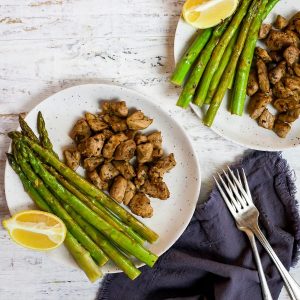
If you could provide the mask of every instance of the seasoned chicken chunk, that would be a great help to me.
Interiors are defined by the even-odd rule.
[[[286,29],[285,32],[285,33],[291,38],[292,42],[290,45],[292,45],[298,47],[300,46],[300,41],[298,36],[297,33],[291,30]]]
[[[140,192],[139,192],[135,194],[135,195],[131,200],[128,205],[131,211],[135,214],[144,218],[148,218],[152,217],[153,213],[153,209],[150,202],[149,198],[144,194]]]
[[[275,21],[274,26],[277,29],[284,29],[286,26],[287,28],[288,22],[289,24],[288,20],[280,15],[278,15]]]
[[[68,149],[64,151],[64,155],[66,160],[67,167],[68,165],[71,169],[75,170],[79,167],[80,163],[80,161],[81,157],[80,152],[75,149]]]
[[[296,20],[294,24],[295,24],[295,29],[300,36],[300,20]]]
[[[111,197],[117,201],[117,202],[121,203],[125,195],[127,185],[127,181],[123,176],[119,175],[114,180],[112,185],[110,189],[110,193]]]
[[[252,119],[256,119],[261,115],[265,108],[266,108],[267,104],[271,103],[272,99],[270,95],[266,93],[259,92],[252,96],[248,108],[250,116]]]
[[[269,55],[271,58],[273,62],[280,62],[283,58],[280,52],[278,51],[271,51],[270,50]]]
[[[272,129],[274,125],[275,117],[275,116],[271,114],[267,108],[265,108],[265,109],[259,118],[258,121],[259,126],[263,127],[267,129]]]
[[[119,144],[116,149],[114,155],[114,159],[117,160],[123,160],[127,161],[134,157],[134,153],[135,155],[136,146],[135,142],[132,140],[128,140]]]
[[[136,176],[134,180],[134,182],[137,188],[140,188],[145,182],[145,181],[148,177],[148,170],[149,170],[148,166],[141,164],[137,166],[136,172]]]
[[[136,176],[135,171],[132,165],[127,161],[114,161],[112,162],[115,167],[122,175],[125,179],[129,180]]]
[[[146,180],[144,185],[142,186],[141,191],[151,197],[156,198],[163,200],[165,200],[169,198],[170,197],[170,193],[168,188],[165,182],[161,180],[158,180],[154,182],[149,180]]]
[[[252,69],[249,75],[249,77],[247,87],[247,95],[250,96],[254,95],[258,90],[259,88],[257,76],[256,70]]]
[[[127,117],[128,113],[128,109],[125,101],[104,101],[101,106],[102,106],[103,113],[104,112],[109,114],[113,114],[119,117]]]
[[[256,47],[255,52],[256,56],[261,59],[266,63],[268,63],[272,61],[272,59],[269,55],[266,49],[260,48],[261,47]]]
[[[128,131],[127,129],[124,133],[128,138],[129,139],[135,140],[135,136],[137,135],[137,131],[128,129]]]
[[[98,188],[102,190],[107,190],[108,188],[108,183],[102,180],[98,174],[96,170],[89,172],[87,172],[87,176],[91,183],[97,187]]]
[[[147,136],[142,134],[143,133],[137,133],[134,139],[135,143],[138,145],[143,144],[141,143],[146,143],[148,141]]]
[[[156,132],[152,132],[154,133],[148,135],[147,137],[148,141],[152,144],[154,149],[159,148],[163,147],[162,146],[162,137],[161,132],[157,131]]]
[[[162,157],[164,153],[164,152],[162,148],[155,148],[157,149],[153,149],[152,156],[152,160],[155,160]]]
[[[277,135],[282,138],[285,138],[287,134],[288,134],[291,129],[291,126],[287,123],[285,123],[279,120],[276,120],[274,126],[274,130]]]
[[[278,111],[279,112],[285,112],[289,110],[294,109],[299,107],[298,101],[297,101],[293,98],[285,98],[283,99],[276,99],[273,104],[273,105]]]
[[[283,56],[288,64],[290,66],[297,62],[298,62],[299,58],[300,50],[296,47],[292,45],[285,49],[283,53]]]
[[[115,132],[121,132],[126,130],[127,128],[126,120],[121,118],[114,115],[112,115],[106,114],[102,116],[102,117],[105,122],[110,125],[111,129]]]
[[[93,131],[100,131],[107,128],[109,126],[106,123],[101,120],[100,119],[99,117],[93,114],[87,112],[86,114],[85,112],[85,117],[90,127]]]
[[[288,112],[280,113],[277,118],[277,119],[283,122],[291,123],[295,121],[299,118],[300,114],[300,108],[296,108],[294,109],[286,111]]]
[[[169,172],[171,169],[175,167],[176,163],[173,152],[167,156],[162,158],[157,161],[150,167],[149,172],[149,176],[153,179],[161,177],[163,177],[165,173]]]
[[[276,83],[273,89],[273,93],[276,98],[284,98],[293,97],[294,95],[293,91],[285,87],[281,80],[280,81]]]
[[[269,72],[269,79],[272,84],[274,84],[278,82],[285,76],[286,70],[286,63],[287,62],[283,61],[281,62]]]
[[[259,35],[259,39],[263,39],[267,38],[268,35],[272,27],[270,24],[262,24],[260,28]]]
[[[101,151],[104,144],[105,138],[105,136],[101,133],[100,133],[86,139],[78,145],[78,149],[83,156],[88,157],[98,157],[101,155]]]
[[[270,85],[268,75],[268,71],[266,65],[262,59],[257,59],[256,65],[257,67],[257,72],[259,85],[261,90],[266,93],[269,92],[270,88]]]
[[[294,44],[294,38],[290,35],[284,32],[277,31],[275,30],[271,30],[266,40],[266,44],[269,49],[272,50],[279,50],[283,48],[287,47],[293,44]]]
[[[300,64],[298,63],[296,63],[293,68],[294,69],[294,73],[299,77],[300,77]]]
[[[137,146],[137,160],[140,164],[151,161],[152,157],[153,149],[153,145],[150,143],[145,143]]]
[[[85,158],[83,162],[83,168],[90,172],[95,170],[97,167],[101,165],[101,163],[105,160],[101,157],[88,157],[90,158]]]
[[[113,164],[109,162],[106,162],[101,166],[99,174],[101,179],[104,181],[108,181],[112,179],[118,175],[119,175],[119,171],[115,168]]]
[[[108,159],[112,158],[116,149],[120,143],[125,141],[129,138],[123,133],[120,133],[113,135],[109,138],[108,142],[104,145],[102,153],[103,157]]]
[[[295,76],[291,77],[285,77],[284,79],[284,83],[285,87],[291,90],[292,91],[299,91],[300,89],[300,78]]]
[[[77,121],[72,130],[70,134],[70,137],[75,141],[78,143],[87,138],[91,136],[91,131],[89,126],[86,120],[85,119],[81,119]]]
[[[130,129],[135,130],[140,130],[145,129],[151,125],[153,121],[153,120],[145,116],[143,112],[141,111],[137,111],[128,117],[127,118],[127,124]]]
[[[123,203],[126,205],[128,205],[131,200],[135,194],[136,190],[136,188],[134,184],[130,181],[127,181],[127,184],[125,194],[123,199]]]

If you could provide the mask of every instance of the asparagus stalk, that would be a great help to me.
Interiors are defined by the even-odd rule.
[[[195,66],[185,85],[177,102],[177,105],[183,108],[187,108],[190,103],[193,99],[197,86],[201,78],[207,64],[211,57],[211,54],[218,43],[220,38],[226,29],[231,19],[232,18],[227,18],[224,22],[216,27],[213,32],[210,40],[205,47],[198,58]]]
[[[85,221],[82,217],[77,214],[75,210],[73,210],[71,206],[65,203],[62,203],[63,206],[70,215],[76,222],[105,253],[121,270],[123,270],[126,275],[132,280],[138,277],[141,273],[127,257],[119,251],[99,232],[91,225]]]
[[[72,235],[68,230],[64,242],[65,245],[78,265],[85,273],[91,282],[94,282],[102,276],[101,272],[91,257],[88,251],[85,250]],[[27,178],[23,172],[12,154],[7,153],[7,157],[10,165],[19,177],[21,181],[26,192],[27,192],[39,209],[52,213],[52,211],[49,206],[40,195]]]
[[[278,1],[279,0],[271,0],[268,2],[267,0],[263,0],[256,15],[251,25],[247,39],[239,61],[233,89],[233,92],[231,106],[231,113],[241,116],[243,113],[246,96],[246,92],[249,75],[254,53],[259,31],[261,25],[263,20],[271,10]]]
[[[56,178],[58,182],[68,190],[91,209],[95,212],[108,223],[113,226],[120,231],[121,231],[129,237],[142,244],[144,243],[144,239],[142,238],[136,233],[128,226],[123,223],[114,215],[104,207],[100,203],[93,199],[88,197],[82,193],[75,187],[71,184],[53,168],[48,166],[44,167]]]
[[[39,140],[35,134],[29,126],[25,120],[20,114],[19,116],[19,123],[21,128],[24,135],[31,139],[35,142],[39,143]]]
[[[232,78],[234,75],[235,69],[242,51],[252,22],[258,10],[261,0],[254,0],[250,8],[248,13],[243,22],[243,24],[240,30],[236,44],[231,55],[230,62],[227,66],[223,74],[216,92],[211,103],[209,108],[204,118],[204,124],[207,126],[211,126],[213,122],[221,103],[224,96]]]
[[[56,196],[66,203],[71,205],[73,209],[85,219],[89,223],[98,229],[104,235],[129,253],[133,255],[141,261],[151,267],[153,266],[158,257],[140,244],[129,238],[121,232],[117,230],[112,226],[101,218],[94,212],[83,203],[75,196],[66,189],[56,180],[54,176],[49,173],[43,166],[40,160],[36,158],[29,148],[24,144],[22,144],[22,150],[24,154],[37,174],[42,178],[45,183],[52,191]]]
[[[213,77],[219,65],[223,55],[230,41],[238,29],[240,24],[247,13],[248,8],[252,0],[242,0],[242,1],[230,24],[222,37],[220,41],[214,50],[209,63],[208,64],[203,75],[202,79],[198,88],[194,102],[197,105],[201,107],[205,101],[210,84]]]
[[[90,197],[94,198],[116,215],[125,223],[129,226],[142,237],[146,239],[147,241],[152,242],[157,241],[158,235],[153,231],[138,220],[122,207],[111,198],[102,191],[97,188],[64,164],[56,157],[49,151],[25,136],[22,138],[32,150],[36,152],[44,161],[53,167],[62,175],[66,178],[75,186]]]
[[[212,33],[213,28],[207,28],[198,33],[195,39],[191,45],[185,52],[178,63],[177,64],[174,73],[173,73],[171,78],[171,82],[175,85],[181,86],[183,84],[186,77],[193,64],[197,58],[199,54],[207,43]]]

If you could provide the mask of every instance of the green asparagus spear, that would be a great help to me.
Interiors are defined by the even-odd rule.
[[[232,38],[225,51],[219,66],[213,77],[211,82],[210,85],[207,96],[205,100],[205,104],[210,104],[211,101],[216,91],[221,78],[228,63],[230,59],[234,46],[238,36],[238,31],[237,31]]]
[[[207,126],[211,126],[213,122],[228,87],[231,79],[234,75],[235,69],[244,46],[247,35],[252,22],[257,12],[261,2],[261,0],[254,0],[244,20],[235,46],[231,55],[230,62],[227,66],[223,74],[218,87],[208,110],[204,118],[204,124]]]
[[[77,241],[67,230],[67,233],[64,242],[65,245],[78,265],[85,273],[91,282],[93,282],[100,278],[102,275],[100,270],[93,260],[90,255]],[[52,213],[52,210],[40,195],[27,178],[16,161],[12,154],[7,153],[7,156],[9,163],[20,179],[26,192],[27,192],[39,209]]]
[[[236,31],[238,31],[239,26],[247,12],[249,6],[252,0],[242,0],[240,5],[225,33],[216,47],[213,52],[209,63],[208,63],[199,86],[197,90],[194,102],[197,105],[201,107],[205,101],[210,84],[213,77],[219,65],[223,55],[230,41],[234,35]]]
[[[79,215],[73,210],[71,206],[65,203],[61,203],[65,209],[76,222],[105,253],[121,270],[123,270],[126,275],[132,280],[139,276],[141,272],[140,272],[128,258],[118,250],[98,231],[94,227],[88,223]]]
[[[175,85],[181,86],[183,84],[186,77],[193,64],[197,58],[199,54],[207,43],[212,33],[213,28],[208,28],[203,30],[199,33],[198,31],[196,38],[191,45],[186,51],[177,64],[174,73],[173,73],[171,78],[171,82]]]
[[[33,150],[47,163],[53,167],[62,175],[70,181],[70,183],[92,198],[94,198],[98,201],[105,207],[118,216],[122,221],[128,225],[143,238],[150,242],[153,242],[157,240],[158,236],[157,234],[138,220],[122,207],[111,198],[75,172],[57,159],[51,152],[43,148],[37,143],[33,142],[32,140],[27,137],[21,137],[30,147]]]
[[[278,0],[269,0],[269,4],[267,0],[263,0],[259,8],[258,12],[253,21],[251,25],[245,45],[240,58],[238,66],[233,89],[233,93],[231,103],[231,113],[241,116],[243,114],[244,106],[246,98],[246,92],[249,75],[254,53],[260,27],[262,23],[263,19],[266,15],[274,6]]]
[[[20,114],[19,116],[19,123],[21,128],[24,135],[31,139],[35,142],[39,143],[39,140],[35,134],[29,126],[25,120]]]
[[[22,144],[22,151],[29,161],[35,172],[42,178],[45,183],[52,191],[55,195],[63,201],[71,205],[74,210],[79,214],[88,222],[95,227],[104,235],[129,253],[133,255],[141,261],[149,266],[153,266],[158,257],[140,244],[129,238],[121,232],[117,230],[112,226],[101,218],[94,212],[83,203],[75,196],[66,189],[57,181],[55,177],[48,172],[43,166],[40,160],[36,158],[32,151],[24,144]]]
[[[211,57],[211,54],[218,43],[220,38],[226,29],[231,19],[232,18],[227,18],[224,22],[216,27],[213,32],[210,41],[208,42],[198,58],[195,66],[185,85],[177,102],[177,105],[183,108],[187,108],[190,103],[193,99],[197,86],[201,78],[207,64]]]
[[[113,226],[120,231],[121,231],[129,237],[133,239],[142,244],[144,243],[144,239],[143,239],[128,226],[123,223],[114,215],[104,207],[100,203],[95,200],[88,197],[82,193],[75,187],[71,184],[53,168],[45,165],[45,168],[56,178],[58,182],[84,203],[91,209],[95,212],[102,218]]]

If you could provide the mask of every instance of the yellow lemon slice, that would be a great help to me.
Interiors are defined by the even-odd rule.
[[[239,2],[239,0],[187,0],[183,7],[183,16],[186,22],[195,27],[201,29],[207,28],[215,26],[220,23],[226,18],[232,15],[236,9]]]
[[[63,221],[54,215],[46,212],[35,210],[28,210],[16,214],[10,218],[3,221],[3,226],[9,233],[12,239],[18,244],[27,248],[37,250],[44,251],[51,250],[60,246],[63,242],[65,238],[67,230]]]

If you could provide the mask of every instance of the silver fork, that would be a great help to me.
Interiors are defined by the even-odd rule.
[[[248,236],[251,243],[256,261],[261,282],[264,299],[272,299],[261,264],[253,234],[258,238],[262,245],[269,254],[280,273],[291,298],[296,300],[300,300],[300,288],[296,281],[292,278],[281,262],[269,243],[260,229],[258,223],[259,212],[253,203],[250,191],[245,174],[244,170],[242,169],[243,180],[242,181],[239,172],[237,172],[236,176],[228,166],[229,174],[223,171],[227,182],[227,184],[219,174],[220,181],[224,189],[224,190],[215,178],[219,190],[226,204],[234,218],[239,229],[244,231]]]

